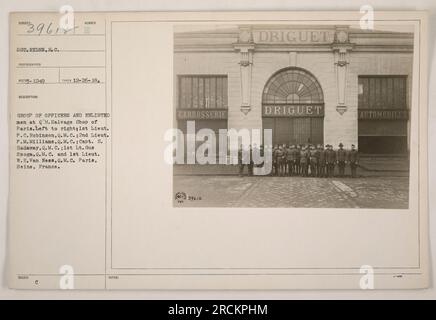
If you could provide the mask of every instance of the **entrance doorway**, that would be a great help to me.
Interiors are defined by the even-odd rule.
[[[323,144],[323,140],[324,102],[323,93],[320,85],[316,78],[308,71],[300,68],[293,67],[280,70],[273,75],[267,82],[264,89],[262,99],[263,129],[272,129],[273,137],[273,144]]]
[[[361,153],[370,154],[406,154],[408,151],[408,129],[409,111],[407,107],[407,76],[403,75],[365,75],[358,78],[359,89],[358,102],[358,136],[359,149]]]
[[[263,118],[263,129],[272,129],[273,135],[273,144],[323,144],[323,118],[318,117],[316,118],[303,118]]]

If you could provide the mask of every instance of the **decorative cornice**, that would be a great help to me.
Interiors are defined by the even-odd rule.
[[[275,45],[255,44],[255,52],[276,52],[278,53],[282,52],[286,53],[290,51],[303,52],[332,52],[332,45],[300,45],[296,46],[282,45]],[[413,53],[414,45],[368,45],[354,44],[352,50],[354,52],[375,52],[379,53],[383,52],[390,53]],[[193,52],[211,52],[209,53],[218,52],[235,52],[234,44],[225,45],[219,44],[208,44],[204,45],[174,45],[174,53]]]
[[[408,33],[377,31],[364,31],[343,26],[327,26],[323,27],[317,26],[300,26],[258,25],[242,25],[237,28],[222,30],[210,30],[202,32],[198,31],[191,32],[175,33],[175,39],[174,52],[224,52],[245,51],[247,44],[249,50],[256,50],[256,52],[287,52],[291,51],[302,52],[317,52],[346,51],[355,50],[359,52],[413,52],[413,34]],[[331,41],[325,42],[326,39],[318,43],[315,41],[304,43],[300,41],[292,42],[282,42],[285,37],[285,33],[281,34],[281,30],[307,31],[316,30],[329,32]],[[258,39],[262,30],[274,32],[275,41],[272,41],[273,34],[262,34],[263,39]],[[256,32],[257,38],[253,37]],[[272,42],[267,42],[269,38]]]

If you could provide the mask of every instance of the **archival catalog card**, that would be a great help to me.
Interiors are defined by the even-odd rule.
[[[10,123],[9,282],[10,288],[33,289],[397,289],[426,288],[429,284],[428,264],[427,113],[427,14],[423,12],[157,12],[18,12],[10,14],[10,60],[9,101]]]

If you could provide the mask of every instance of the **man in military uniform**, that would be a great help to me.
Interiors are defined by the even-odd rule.
[[[239,176],[242,177],[243,175],[244,166],[247,165],[247,153],[245,149],[242,144],[241,144],[238,150],[238,160],[239,172]]]
[[[287,151],[288,147],[287,144],[282,144],[282,150],[283,154],[282,159],[283,159],[282,166],[282,175],[286,176],[287,172]]]
[[[336,159],[338,166],[339,171],[339,175],[340,177],[344,177],[345,171],[345,166],[347,162],[347,154],[345,150],[343,148],[343,144],[341,143],[339,143],[339,148],[336,153]]]
[[[283,176],[284,174],[285,155],[283,146],[281,144],[276,151],[277,163],[277,167],[278,171],[277,172],[277,176]]]
[[[300,154],[300,158],[301,176],[306,177],[308,176],[308,169],[309,155],[309,151],[307,150],[307,146],[303,146],[301,151]]]
[[[259,150],[259,156],[263,158],[261,159],[264,159],[265,153],[265,148],[263,144],[261,144]],[[264,161],[261,162],[256,164],[255,166],[259,168],[263,167],[264,165]]]
[[[272,176],[273,174],[273,169],[274,171],[273,164],[273,157],[274,159],[273,152],[273,146],[269,144],[264,146],[264,151],[263,155],[265,155],[265,156],[269,154],[271,157],[271,159],[265,159],[265,161],[270,161],[272,165],[271,166],[271,170],[268,174],[268,176]]]
[[[325,152],[326,159],[327,175],[329,177],[333,177],[334,173],[334,169],[335,165],[336,157],[335,153],[332,147],[332,145],[327,144],[326,147],[327,148]]]
[[[285,153],[286,157],[286,165],[287,175],[290,176],[292,175],[293,171],[293,165],[292,158],[293,148],[294,146],[290,144],[288,148],[287,148]]]
[[[278,171],[277,162],[277,156],[276,152],[278,149],[278,145],[274,145],[274,147],[272,149],[273,166],[273,174],[271,175],[276,176]]]
[[[292,173],[293,175],[297,175],[299,174],[298,169],[299,165],[298,163],[297,165],[297,159],[299,164],[299,162],[299,160],[300,152],[297,145],[293,145],[292,148],[291,157]]]
[[[248,167],[248,175],[251,176],[253,175],[254,163],[254,158],[253,156],[255,152],[258,156],[259,154],[259,150],[256,144],[255,143],[253,148],[250,144],[250,146],[249,151],[250,149],[250,161]]]
[[[295,171],[296,175],[300,175],[301,173],[300,163],[301,153],[301,146],[302,145],[298,144],[296,146],[295,157],[296,155],[295,164]]]
[[[317,173],[318,159],[318,152],[315,147],[314,145],[310,145],[309,156],[309,162],[310,174],[312,177],[316,177]]]
[[[351,145],[351,149],[349,152],[348,158],[350,165],[351,172],[351,176],[352,178],[356,178],[357,167],[359,162],[359,154],[357,150],[356,149],[354,144]]]
[[[326,173],[325,174],[326,164],[326,153],[321,144],[319,144],[318,147],[318,156],[319,154],[318,161],[318,171],[317,173],[318,177],[325,177]]]

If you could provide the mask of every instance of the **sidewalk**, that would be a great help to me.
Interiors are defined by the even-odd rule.
[[[377,156],[362,156],[360,159],[360,165],[364,170],[369,171],[379,171],[394,172],[398,172],[409,171],[409,162],[407,157],[399,157]]]
[[[367,208],[408,209],[409,189],[409,177],[376,177],[356,179],[346,178],[314,178],[292,177],[263,177],[257,176],[253,177],[223,176],[178,176],[174,177],[173,192],[185,194],[185,198],[179,199],[174,197],[174,207],[191,207],[276,208]]]
[[[409,163],[406,157],[373,156],[372,156],[362,156],[360,159],[360,165],[357,172],[358,176],[388,176],[407,177],[409,174]],[[180,176],[189,175],[212,176],[222,175],[229,176],[239,175],[239,169],[237,165],[221,165],[223,164],[209,165],[188,164],[184,165],[174,165],[174,175]],[[346,174],[350,175],[350,170],[348,165],[346,168]],[[244,173],[246,173],[247,169],[245,166]]]

